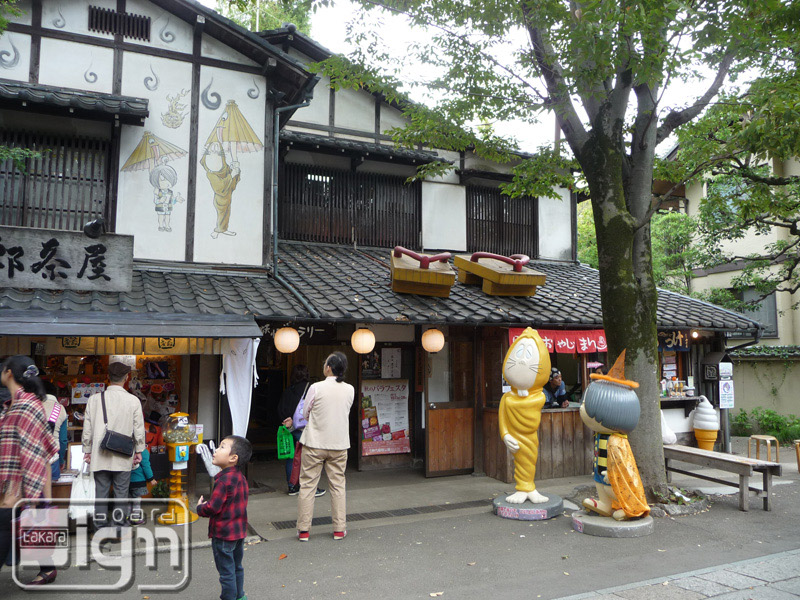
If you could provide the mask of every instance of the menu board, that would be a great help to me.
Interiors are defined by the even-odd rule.
[[[362,401],[361,409],[362,423],[362,455],[397,454],[411,453],[409,415],[409,381],[404,379],[383,379],[379,380],[364,380],[361,387]]]

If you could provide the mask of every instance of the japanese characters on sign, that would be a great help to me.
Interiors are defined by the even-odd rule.
[[[679,351],[688,352],[690,349],[690,336],[688,331],[672,330],[666,331],[658,331],[658,346],[660,351]]]
[[[362,446],[362,455],[395,454],[409,453],[411,451],[410,440],[409,406],[409,381],[402,379],[387,379],[383,380],[363,380],[361,388]]]
[[[276,331],[283,327],[292,327],[297,329],[300,339],[306,342],[324,343],[336,341],[336,329],[334,325],[328,324],[299,325],[291,322],[283,323],[277,323],[271,322],[260,325],[262,335],[273,337]]]
[[[131,289],[133,251],[133,236],[105,235],[97,239],[91,239],[80,232],[1,226],[0,231],[0,286],[6,287],[111,291],[127,291]]]
[[[539,329],[538,332],[550,353],[573,354],[585,354],[608,351],[607,344],[604,330],[547,330]],[[523,328],[509,328],[509,342],[511,345],[522,332]]]

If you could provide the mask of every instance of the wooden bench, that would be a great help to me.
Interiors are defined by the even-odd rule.
[[[782,476],[782,468],[780,463],[771,462],[685,446],[675,445],[664,445],[664,454],[668,480],[671,481],[671,473],[677,473],[699,478],[720,484],[739,488],[739,508],[743,511],[749,511],[748,491],[756,492],[756,497],[763,497],[763,509],[770,512],[772,508],[771,497],[772,475]],[[726,481],[695,472],[679,469],[672,466],[671,461],[681,461],[719,470],[731,472],[739,476],[739,483]],[[749,481],[754,472],[763,474],[763,490],[750,486]]]

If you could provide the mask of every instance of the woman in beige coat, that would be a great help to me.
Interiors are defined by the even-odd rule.
[[[299,541],[308,541],[313,514],[315,495],[323,466],[328,477],[332,508],[333,536],[335,540],[342,540],[346,534],[346,505],[345,472],[348,450],[350,446],[348,416],[354,400],[354,387],[343,381],[347,366],[347,357],[340,352],[334,352],[324,361],[323,372],[326,379],[310,386],[305,398],[304,415],[308,422],[300,440],[303,447],[299,480],[300,488],[297,527]]]

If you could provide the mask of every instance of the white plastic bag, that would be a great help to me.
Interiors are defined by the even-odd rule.
[[[70,499],[69,514],[70,518],[87,522],[94,512],[95,488],[95,483],[93,475],[89,470],[89,464],[84,462],[79,473],[75,478],[72,484]]]

